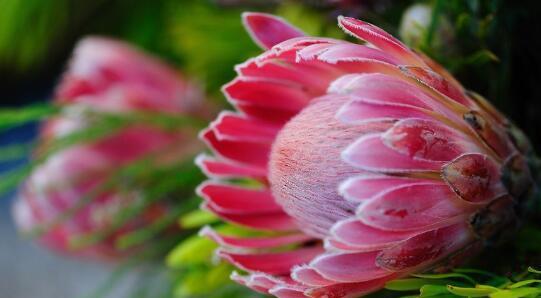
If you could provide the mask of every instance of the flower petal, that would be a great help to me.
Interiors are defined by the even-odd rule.
[[[423,183],[412,185],[401,186],[391,190],[361,205],[357,211],[358,216],[364,223],[376,228],[393,231],[412,231],[429,227],[447,222],[455,217],[467,214],[466,206],[461,205],[459,198],[456,195],[446,184],[439,182],[434,182],[430,183]]]
[[[266,237],[249,237],[243,238],[221,235],[208,226],[206,226],[198,233],[202,236],[205,236],[210,238],[222,246],[233,248],[250,249],[272,248],[286,245],[297,244],[311,240],[310,236],[303,234],[294,234],[282,236]]]
[[[322,276],[327,279],[345,283],[367,281],[392,274],[390,272],[382,269],[376,265],[376,257],[379,252],[375,252],[357,253],[346,253],[326,254],[319,256],[310,263],[310,267],[317,271]]]
[[[292,38],[304,36],[305,34],[300,30],[281,18],[270,14],[251,12],[244,12],[242,16],[243,23],[246,29],[256,44],[257,43],[262,49],[268,49],[281,42]]]
[[[294,266],[308,262],[318,255],[323,251],[321,247],[317,246],[315,247],[302,248],[291,251],[275,253],[251,254],[242,254],[229,252],[219,249],[217,253],[220,257],[225,259],[237,267],[249,272],[262,272],[275,275],[282,275],[289,274],[291,270]]]

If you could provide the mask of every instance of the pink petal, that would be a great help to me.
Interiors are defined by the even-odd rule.
[[[383,51],[391,54],[396,58],[401,60],[403,64],[412,64],[418,66],[422,66],[424,65],[423,61],[403,44],[385,31],[373,25],[353,18],[340,16],[338,19],[339,25],[345,32],[350,34],[353,36],[366,41],[374,45]]]
[[[382,135],[378,134],[370,134],[362,137],[346,148],[342,153],[342,157],[344,161],[363,170],[390,173],[401,173],[424,171],[438,172],[445,162],[433,161],[417,160],[394,150],[385,145],[382,140]]]
[[[210,124],[218,139],[222,140],[258,142],[269,143],[273,141],[281,127],[278,125],[256,119],[248,118],[238,114],[230,112],[221,112],[217,118]]]
[[[390,275],[390,272],[387,271],[380,268],[376,265],[376,257],[379,252],[374,252],[358,253],[340,254],[325,254],[318,257],[311,262],[309,266],[326,279],[333,280],[339,282],[357,282],[366,281]]]
[[[223,91],[227,98],[233,105],[240,104],[249,104],[261,107],[276,109],[292,112],[297,112],[304,108],[311,98],[306,92],[302,85],[299,85],[292,82],[260,77],[238,77],[223,87]]]
[[[288,215],[282,211],[280,212],[260,214],[239,214],[225,213],[218,210],[214,209],[212,205],[204,204],[201,207],[210,211],[226,221],[250,228],[262,230],[275,231],[284,231],[286,232],[299,230],[298,229],[296,222]]]
[[[270,14],[250,12],[246,12],[242,14],[243,24],[255,43],[264,49],[268,49],[281,42],[292,38],[304,36],[305,34],[300,30],[281,18]]]
[[[405,232],[385,231],[367,225],[357,219],[348,219],[336,223],[331,230],[331,237],[336,240],[339,241],[363,251],[373,250],[377,250],[394,245],[399,242],[403,241],[419,233],[420,232]]]
[[[347,201],[358,202],[369,200],[379,194],[387,191],[393,188],[404,185],[416,184],[427,180],[403,177],[380,175],[362,175],[351,177],[347,179],[339,185],[339,192]]]
[[[292,288],[282,286],[278,286],[269,290],[269,294],[273,295],[278,298],[306,298],[306,297],[303,290]]]
[[[365,74],[353,74],[345,75],[334,81],[329,88],[329,92],[343,94],[351,94],[365,101],[382,104],[403,106],[420,108],[427,110],[433,110],[434,100],[420,89],[416,86],[405,81],[387,74],[377,73],[369,73]]]
[[[470,99],[466,97],[464,91],[460,85],[455,85],[447,80],[443,77],[430,69],[421,67],[411,66],[405,66],[401,69],[412,75],[426,84],[459,103],[471,108],[475,107],[475,105]]]
[[[257,143],[246,141],[242,141],[220,140],[212,129],[207,129],[200,132],[200,139],[204,141],[215,153],[224,158],[254,167],[262,168],[266,168],[270,152],[270,144]]]
[[[295,111],[285,111],[281,109],[269,108],[263,107],[248,103],[236,103],[236,108],[248,116],[252,118],[259,119],[275,123],[279,125],[283,125],[298,113]]]
[[[243,64],[239,65],[236,69],[240,76],[249,77],[265,77],[279,80],[295,82],[302,85],[306,88],[308,93],[316,95],[323,94],[331,81],[343,73],[328,65],[321,63],[295,63],[295,61],[290,61],[283,59],[277,58],[260,63],[253,59]]]
[[[337,283],[334,281],[332,281],[325,278],[315,270],[309,266],[304,265],[302,266],[295,267],[292,271],[291,275],[294,280],[302,284],[313,287],[318,287],[331,285]]]
[[[317,59],[332,64],[334,64],[340,61],[375,60],[386,63],[395,65],[399,64],[398,60],[384,52],[377,49],[371,48],[366,46],[342,42],[343,43],[329,44],[324,43],[307,46],[298,52],[299,59],[306,60]]]
[[[401,119],[410,118],[412,117],[426,119],[430,119],[433,117],[429,111],[413,107],[394,105],[379,104],[364,100],[360,98],[352,97],[352,99],[341,107],[337,112],[336,117],[344,123],[350,124],[361,125],[373,122],[389,122]]]
[[[471,143],[468,137],[461,133],[444,125],[440,122],[426,119],[404,119],[394,124],[394,126],[382,135],[383,142],[389,147],[399,152],[416,160],[433,161],[448,161],[453,159],[465,152],[475,152],[480,150],[477,146]]]
[[[248,177],[265,181],[267,173],[265,168],[261,167],[250,166],[236,163],[232,161],[221,160],[202,154],[196,157],[195,162],[208,177],[215,178],[244,178]]]
[[[357,298],[365,295],[380,289],[384,287],[385,283],[394,277],[391,275],[386,277],[363,282],[357,283],[340,283],[324,287],[315,288],[305,291],[305,296],[313,298]]]
[[[243,187],[207,181],[202,184],[197,188],[197,192],[207,203],[213,210],[217,210],[221,213],[240,214],[258,214],[273,213],[282,211],[282,207],[277,204],[269,189],[248,189]]]
[[[266,237],[259,237],[243,238],[221,235],[208,226],[202,229],[199,234],[210,238],[216,242],[221,246],[245,249],[250,249],[271,248],[294,244],[299,244],[312,239],[310,236],[303,234],[295,234],[282,236]]]
[[[460,215],[467,215],[465,206],[461,206],[460,200],[452,190],[446,184],[437,182],[412,185],[400,186],[371,200],[360,206],[357,212],[358,216],[365,224],[385,230],[398,231],[411,231],[445,223]]]
[[[236,282],[243,285],[248,287],[256,291],[261,293],[268,294],[268,290],[282,283],[281,281],[267,274],[263,273],[253,273],[245,276],[241,275],[234,271],[231,275],[231,279]]]
[[[444,166],[442,170],[442,177],[446,182],[456,193],[460,197],[468,202],[477,203],[487,202],[506,194],[507,190],[501,181],[502,169],[496,162],[486,155],[480,154],[473,153],[461,155]]]
[[[301,248],[291,251],[276,253],[246,254],[233,253],[222,250],[218,250],[218,255],[237,267],[250,272],[261,272],[269,274],[280,275],[289,274],[291,270],[294,266],[308,262],[324,251],[319,245],[315,247]]]
[[[377,257],[377,264],[390,270],[397,271],[411,270],[420,266],[426,266],[446,256],[448,256],[457,250],[468,245],[467,244],[473,240],[473,238],[467,224],[463,223],[437,229],[416,236],[394,247],[383,250]]]
[[[492,149],[495,151],[500,158],[505,159],[512,155],[516,151],[505,130],[500,124],[493,121],[490,116],[478,111],[471,111],[464,114],[463,117],[465,121],[469,126],[477,135],[481,139]]]
[[[444,117],[457,122],[462,122],[462,116],[454,110],[457,107],[450,106],[445,98],[439,98],[442,95],[420,83],[415,79],[412,81],[407,79],[401,74],[388,73],[385,69],[376,69],[374,73],[354,74],[345,75],[334,81],[329,88],[330,93],[349,94],[353,95],[364,102],[376,103],[380,104],[413,108],[415,110],[422,109],[427,114],[440,118]]]

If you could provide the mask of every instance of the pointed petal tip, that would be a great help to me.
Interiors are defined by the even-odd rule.
[[[262,49],[266,50],[283,41],[296,37],[305,36],[305,34],[299,29],[290,24],[280,17],[271,14],[256,12],[244,12],[242,15],[242,21],[245,28],[256,44],[258,44]]]

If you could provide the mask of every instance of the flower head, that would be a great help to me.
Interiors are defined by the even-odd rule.
[[[176,72],[161,62],[122,42],[103,38],[92,37],[82,40],[78,45],[68,70],[56,92],[55,104],[63,108],[60,114],[43,123],[37,157],[42,158],[45,150],[62,138],[102,125],[106,133],[101,137],[77,143],[55,152],[35,168],[23,186],[14,207],[14,216],[17,224],[23,232],[37,232],[41,243],[57,251],[98,258],[107,258],[127,255],[128,251],[117,248],[116,243],[122,236],[152,224],[169,213],[169,206],[162,202],[151,203],[119,170],[140,160],[156,166],[179,163],[188,158],[201,147],[195,144],[194,135],[185,129],[168,130],[161,127],[140,121],[126,122],[120,127],[107,127],[98,118],[104,115],[122,117],[127,117],[134,113],[166,114],[170,117],[195,116],[200,115],[203,105],[195,87],[186,81]],[[94,244],[75,249],[73,243],[77,240],[90,235],[104,238]],[[130,208],[141,209],[136,217],[120,220],[122,212]]]
[[[266,232],[264,237],[244,238],[220,234],[207,227],[201,233],[216,240],[221,246],[218,254],[248,274],[233,274],[233,279],[255,290],[281,297],[356,297],[379,289],[389,280],[412,273],[453,266],[498,238],[516,224],[517,214],[532,188],[532,180],[526,162],[530,149],[527,141],[509,121],[479,95],[465,90],[447,71],[428,58],[411,50],[380,28],[356,19],[341,17],[337,20],[343,31],[367,43],[361,44],[327,38],[307,37],[280,18],[260,13],[247,13],[243,16],[248,32],[266,52],[236,67],[238,76],[222,90],[238,112],[224,112],[200,135],[217,157],[201,156],[196,161],[211,179],[201,185],[198,191],[205,201],[203,206],[227,221]],[[230,182],[240,178],[259,181],[259,188]]]

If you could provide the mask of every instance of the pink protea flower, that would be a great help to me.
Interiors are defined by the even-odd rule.
[[[148,158],[158,166],[187,159],[200,149],[195,140],[195,134],[183,129],[168,130],[145,123],[136,123],[122,128],[100,139],[74,145],[55,153],[35,169],[24,184],[14,207],[14,216],[17,224],[23,232],[40,232],[39,241],[54,250],[84,256],[105,259],[129,255],[135,250],[119,250],[114,243],[122,236],[137,229],[143,228],[168,214],[170,207],[161,201],[150,204],[142,213],[111,232],[107,231],[125,207],[144,204],[140,190],[119,191],[120,185],[100,190],[119,169],[137,160]],[[204,111],[202,100],[194,86],[186,81],[176,72],[163,63],[122,42],[101,38],[93,37],[82,40],[77,47],[69,68],[57,91],[55,103],[63,108],[61,114],[43,123],[37,155],[41,154],[41,149],[59,138],[92,125],[95,120],[88,112],[127,115],[132,112],[166,113],[169,117],[189,115],[199,117]],[[73,249],[73,240],[78,237],[101,232],[107,232],[103,241],[80,249]]]
[[[416,272],[452,267],[487,244],[495,241],[516,222],[516,213],[533,187],[526,160],[530,149],[527,141],[511,123],[480,96],[465,90],[448,72],[426,57],[411,50],[380,28],[356,19],[341,17],[337,20],[343,31],[367,43],[359,44],[328,38],[308,37],[278,17],[258,13],[247,13],[242,17],[249,33],[266,52],[238,66],[236,79],[224,86],[223,91],[238,112],[224,112],[200,135],[217,157],[200,156],[196,162],[211,179],[197,188],[204,201],[204,207],[227,221],[254,229],[273,232],[269,237],[247,238],[219,234],[208,227],[201,232],[221,244],[218,255],[245,271],[248,275],[233,274],[233,279],[255,290],[281,297],[355,297],[380,289],[386,281]],[[259,187],[230,183],[226,180],[241,178],[259,181]]]

